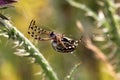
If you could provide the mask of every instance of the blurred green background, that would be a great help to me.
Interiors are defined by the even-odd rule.
[[[91,35],[94,33],[98,34],[102,34],[102,31],[96,27],[95,21],[93,18],[86,16],[86,15],[85,11],[76,8],[71,6],[66,0],[19,0],[18,2],[13,4],[15,6],[0,11],[6,16],[9,17],[13,25],[17,27],[32,43],[36,45],[36,46],[48,61],[53,68],[53,69],[57,74],[59,80],[64,80],[64,79],[75,65],[81,62],[81,57],[75,54],[79,54],[83,53],[81,52],[77,49],[72,54],[68,53],[69,54],[60,53],[56,52],[51,46],[51,42],[49,41],[41,42],[43,41],[36,41],[30,37],[27,33],[27,31],[29,24],[32,19],[35,19],[38,26],[40,26],[45,29],[56,32],[57,33],[64,33],[66,36],[76,40],[80,38],[82,34],[79,33],[81,33],[78,29],[76,25],[76,20],[80,20],[85,30],[85,33]],[[17,56],[13,53],[16,52],[16,49],[12,47],[14,46],[13,40],[9,40],[6,38],[2,36],[0,36],[1,41],[0,42],[0,80],[50,80],[45,77],[47,77],[44,73],[39,65],[31,62],[32,61],[28,58]],[[83,62],[75,72],[73,76],[75,78],[72,80],[114,80],[108,78],[94,79],[90,77],[90,75]],[[98,0],[76,0],[76,1],[86,5],[90,8],[95,12],[97,13],[100,7],[100,5],[98,5]],[[106,55],[111,52],[110,48],[106,49],[102,47],[107,40],[103,42],[94,42]],[[91,68],[92,67],[88,68],[91,69]],[[119,73],[119,68],[118,71]]]

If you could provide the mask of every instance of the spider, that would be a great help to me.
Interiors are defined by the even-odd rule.
[[[28,28],[28,34],[35,39],[39,41],[46,41],[51,40],[51,42],[53,49],[57,51],[57,52],[66,53],[73,52],[75,50],[79,43],[79,40],[74,40],[64,36],[63,34],[56,34],[56,33],[52,31],[48,31],[41,28],[37,26],[36,27],[35,20],[32,20],[30,23],[29,27]],[[41,39],[41,35],[45,35],[48,37],[44,38],[46,37],[42,38]]]

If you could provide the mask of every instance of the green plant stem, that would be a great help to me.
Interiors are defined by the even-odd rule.
[[[65,80],[75,80],[72,78],[74,73],[75,73],[75,70],[76,72],[79,67],[81,63],[79,63],[75,65],[70,72],[65,78]]]
[[[105,7],[107,20],[109,24],[110,28],[109,27],[110,30],[109,31],[111,35],[111,39],[115,42],[117,46],[120,47],[120,37],[117,30],[117,25],[115,20],[114,15],[111,9],[110,0],[104,0]],[[120,48],[119,48],[119,49],[120,49]]]
[[[58,78],[56,74],[53,70],[52,68],[47,61],[43,56],[42,53],[39,52],[39,51],[27,38],[18,30],[7,20],[3,19],[0,19],[0,22],[6,26],[4,27],[12,33],[10,34],[14,34],[10,36],[12,37],[17,36],[17,39],[20,43],[22,39],[23,45],[24,46],[26,51],[30,53],[30,55],[29,56],[35,59],[35,62],[39,64],[42,68],[46,74],[49,78],[51,80],[58,80]]]
[[[110,36],[112,41],[115,42],[118,47],[118,51],[120,51],[120,37],[117,30],[117,24],[116,23],[113,15],[114,15],[111,9],[110,0],[103,0],[105,5],[106,15],[107,18],[105,19],[107,20],[106,23],[103,23],[104,27],[105,25],[107,29],[108,27],[109,29]],[[92,17],[99,22],[100,22],[99,18],[96,13],[86,6],[80,3],[76,2],[73,0],[67,0],[68,3],[72,6],[80,9],[91,15],[91,17]]]
[[[89,8],[83,4],[76,2],[73,0],[65,0],[72,6],[78,8],[84,11],[90,16],[92,16],[95,20],[99,21],[99,19],[96,13]]]

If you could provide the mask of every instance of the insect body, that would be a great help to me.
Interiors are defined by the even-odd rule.
[[[35,39],[39,41],[46,41],[51,40],[52,47],[57,51],[63,53],[73,52],[76,48],[78,45],[79,41],[77,39],[76,41],[66,37],[62,34],[57,34],[51,31],[49,31],[42,29],[37,26],[36,25],[34,20],[33,19],[30,23],[28,30],[28,34],[29,34]],[[41,38],[42,33],[43,34],[49,36],[46,38]]]
[[[78,46],[78,41],[75,41],[67,38],[68,38],[64,37],[62,39],[61,41],[63,43],[63,45],[61,43],[58,43],[58,42],[53,40],[52,45],[55,50],[59,52],[62,52],[63,53],[73,52],[76,48]],[[63,45],[65,45],[63,46]],[[64,47],[65,46],[65,47]]]

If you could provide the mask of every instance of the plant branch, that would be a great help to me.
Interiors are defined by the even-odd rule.
[[[67,0],[68,3],[72,6],[80,9],[84,11],[90,16],[92,16],[95,20],[99,21],[99,20],[96,13],[89,8],[85,5],[74,1],[75,0]]]
[[[0,22],[4,25],[6,26],[4,27],[7,31],[9,38],[12,38],[13,40],[20,41],[18,42],[23,44],[22,45],[26,51],[27,53],[28,51],[29,55],[28,57],[31,57],[35,59],[35,62],[39,64],[42,68],[46,74],[49,78],[51,80],[58,80],[56,73],[54,72],[52,68],[47,61],[43,56],[42,53],[40,53],[38,49],[27,39],[24,35],[11,24],[10,21],[3,19],[0,18]]]
[[[117,30],[117,25],[115,20],[114,15],[111,9],[110,1],[108,0],[104,0],[104,2],[106,13],[107,20],[109,24],[110,28],[109,33],[110,31],[111,38],[116,44],[116,46],[117,44],[119,48],[120,47],[120,43],[119,40],[120,42],[120,37]]]

